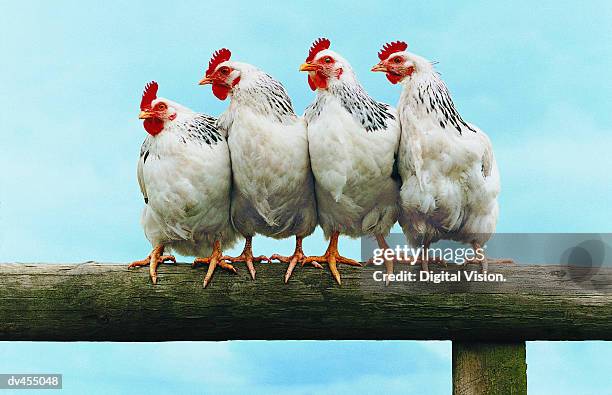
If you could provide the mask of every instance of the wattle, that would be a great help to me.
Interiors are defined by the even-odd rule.
[[[397,84],[403,77],[402,76],[390,73],[386,73],[386,76],[389,81],[393,84]]]
[[[308,82],[309,86],[313,92],[314,91],[318,88],[317,87],[315,83],[310,75],[308,75]]]
[[[328,85],[327,81],[327,77],[318,72],[315,72],[314,75],[309,74],[308,77],[308,82],[310,87],[313,91],[317,89],[327,89]]]
[[[145,119],[143,124],[146,131],[153,136],[154,136],[160,133],[163,129],[163,121],[157,118],[149,118]]]
[[[229,94],[231,88],[224,84],[221,84],[213,83],[212,87],[212,91],[215,96],[219,99],[221,100],[225,100]]]

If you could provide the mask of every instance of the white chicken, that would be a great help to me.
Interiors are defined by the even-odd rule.
[[[289,264],[285,277],[287,283],[296,264],[300,262],[304,264],[305,256],[302,250],[302,239],[313,232],[317,223],[317,215],[313,180],[308,152],[307,130],[304,119],[295,115],[290,98],[282,84],[252,65],[230,60],[231,52],[224,48],[214,53],[205,76],[199,84],[212,84],[212,90],[216,97],[224,101],[229,95],[231,99],[229,107],[220,117],[218,123],[219,128],[227,133],[232,164],[233,184],[231,215],[233,226],[247,239],[241,256],[230,259],[234,262],[244,261],[255,279],[253,263],[266,257],[253,257],[251,241],[255,233],[278,239],[296,236],[296,246],[293,256],[285,257],[275,254],[269,259],[277,259]],[[311,262],[313,266],[321,267],[317,263]]]
[[[196,258],[193,264],[206,263],[210,265],[204,280],[204,287],[210,282],[216,266],[235,272],[234,267],[223,260],[222,248],[229,248],[236,241],[237,235],[230,224],[230,205],[231,171],[229,151],[225,138],[215,127],[216,119],[207,115],[197,113],[179,104],[164,98],[157,98],[158,83],[152,82],[145,87],[141,103],[140,119],[144,119],[144,128],[149,133],[141,147],[137,174],[145,205],[142,213],[141,222],[146,236],[154,248],[148,258],[131,263],[129,268],[148,265],[152,282],[157,284],[157,266],[166,261],[176,261],[173,256],[163,255],[165,247],[184,255],[193,255],[207,258]]]
[[[318,39],[312,45],[305,63],[299,69],[308,72],[308,81],[311,89],[317,91],[316,101],[306,109],[305,116],[308,126],[309,149],[314,176],[320,226],[330,241],[326,254],[319,257],[309,257],[308,261],[327,262],[336,282],[342,283],[336,264],[360,265],[356,261],[341,256],[338,251],[338,238],[340,234],[356,237],[368,235],[375,236],[380,248],[388,249],[385,237],[397,219],[399,184],[394,174],[394,159],[399,144],[400,128],[396,111],[389,105],[377,102],[368,95],[358,81],[349,63],[337,53],[329,49],[331,42],[327,39]],[[387,271],[392,271],[392,262],[386,261]]]
[[[402,131],[398,159],[398,169],[403,182],[400,194],[401,208],[399,221],[407,238],[412,245],[423,247],[423,252],[427,251],[431,243],[444,239],[471,244],[474,250],[480,250],[495,230],[498,214],[497,198],[500,191],[500,179],[491,143],[487,135],[474,125],[464,121],[456,109],[446,86],[430,62],[423,58],[407,51],[407,43],[398,41],[386,44],[378,54],[380,61],[372,70],[386,73],[388,80],[394,84],[400,83],[403,87],[398,106]],[[431,259],[421,255],[420,259],[424,271]],[[484,272],[487,270],[487,258],[479,259]]]

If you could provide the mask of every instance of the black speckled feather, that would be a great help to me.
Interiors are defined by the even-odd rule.
[[[203,114],[196,114],[191,118],[182,122],[174,124],[168,132],[175,134],[180,141],[185,144],[191,143],[202,144],[206,144],[210,146],[215,145],[225,139],[217,129],[216,125],[217,119],[213,117]],[[151,146],[155,138],[154,136],[148,135],[142,143],[140,153],[140,158],[142,158],[142,166],[146,163],[151,153]],[[140,166],[139,168],[139,181],[145,204],[148,204],[148,199],[144,185],[140,175]],[[161,156],[153,150],[153,155],[158,158]]]
[[[271,115],[278,121],[282,123],[288,120],[293,121],[296,117],[291,100],[282,84],[269,75],[263,72],[259,72],[256,82],[248,88],[240,88],[236,90],[235,95],[240,96],[247,96],[251,98],[249,102],[254,109],[264,115]]]
[[[196,114],[194,117],[188,120],[174,126],[172,130],[178,134],[179,138],[183,143],[194,142],[201,144],[214,145],[225,139],[219,132],[216,125],[217,119],[213,117],[203,114]],[[153,138],[152,136],[147,136],[141,147],[140,156],[144,158],[143,162],[147,161],[149,154],[149,148]]]
[[[464,121],[456,109],[447,87],[436,73],[434,78],[433,78],[418,88],[418,93],[414,94],[412,99],[416,106],[424,105],[428,114],[434,115],[438,124],[444,129],[449,128],[457,131],[461,136],[464,130],[468,130],[477,133],[477,131]]]
[[[329,91],[340,100],[342,107],[353,116],[355,120],[363,126],[367,132],[371,132],[379,130],[387,130],[387,119],[395,119],[388,104],[380,103],[371,98],[363,89],[359,84],[340,84],[335,86],[330,87]],[[324,105],[325,100],[318,96],[316,101],[307,108],[305,112],[305,118],[308,123],[319,116]]]
[[[184,139],[189,139],[193,141],[203,142],[209,145],[214,145],[223,140],[222,136],[217,129],[216,123],[218,119],[204,114],[199,114],[189,121],[185,123],[185,134]]]

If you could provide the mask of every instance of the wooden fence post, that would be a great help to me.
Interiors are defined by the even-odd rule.
[[[508,343],[488,343],[452,341],[452,369],[453,395],[522,395],[527,394],[527,379],[526,346],[524,341]]]

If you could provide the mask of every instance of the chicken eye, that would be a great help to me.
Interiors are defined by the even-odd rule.
[[[324,62],[329,64],[329,63],[333,62],[332,61],[331,57],[328,56],[324,58]]]
[[[167,105],[163,103],[159,103],[157,106],[158,110],[163,111],[167,109]]]
[[[220,72],[225,75],[229,74],[229,68],[225,66],[220,69]]]
[[[394,63],[399,64],[401,62],[401,58],[400,57],[396,57],[395,59],[394,57]]]

